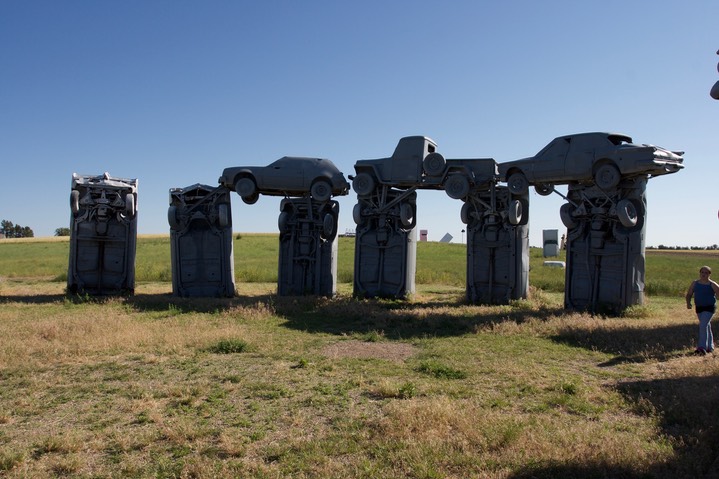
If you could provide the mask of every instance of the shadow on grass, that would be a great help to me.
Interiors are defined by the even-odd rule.
[[[524,471],[519,472],[509,476],[510,479],[611,479],[646,479],[655,478],[656,476],[643,473],[638,473],[629,469],[612,465],[598,463],[596,464],[589,463],[579,464],[559,464],[551,463],[546,465],[537,465]]]
[[[127,296],[99,296],[58,294],[54,295],[20,295],[0,297],[0,302],[19,302],[31,304],[38,304],[68,301],[77,304],[117,301],[123,302],[138,312],[161,312],[172,310],[178,313],[212,313],[230,310],[239,306],[267,305],[269,310],[286,319],[284,326],[292,329],[341,335],[362,334],[381,331],[385,338],[395,340],[429,336],[433,337],[454,336],[470,333],[504,322],[522,323],[529,318],[542,320],[565,312],[561,307],[546,307],[528,310],[520,307],[504,306],[479,307],[467,304],[460,295],[444,295],[435,300],[419,302],[382,299],[357,299],[350,296],[339,296],[332,298],[309,296],[280,297],[275,294],[263,294],[222,298],[184,298],[165,293],[139,294]]]
[[[548,478],[682,478],[686,477],[719,478],[719,407],[719,379],[715,376],[703,376],[631,381],[620,383],[616,388],[632,404],[636,414],[657,418],[663,434],[670,439],[676,455],[669,461],[652,465],[645,471],[631,470],[625,466],[597,463],[538,464],[525,471],[517,472],[509,477],[513,479]],[[697,358],[697,368],[701,368],[705,361],[719,361],[717,357]]]
[[[362,334],[380,331],[386,339],[395,340],[422,337],[439,337],[456,336],[475,332],[499,323],[509,322],[522,323],[530,317],[534,319],[545,319],[563,313],[562,308],[544,308],[528,312],[514,307],[485,307],[481,308],[467,305],[463,300],[430,302],[411,302],[380,300],[358,300],[351,298],[336,298],[332,300],[319,300],[315,303],[299,298],[291,303],[280,301],[275,305],[276,311],[287,319],[285,327],[312,333],[317,332],[341,335]]]
[[[246,306],[258,304],[273,304],[276,300],[276,296],[270,294],[247,297],[222,298],[210,297],[195,297],[191,298],[177,297],[170,294],[162,293],[164,294],[137,294],[126,298],[125,302],[138,312],[162,312],[172,308],[181,313],[210,313],[228,310],[238,306]]]
[[[38,295],[0,295],[0,304],[15,303],[38,304],[51,304],[65,301],[69,297],[64,294],[40,294]]]
[[[624,327],[614,327],[610,329],[592,329],[570,328],[550,337],[554,341],[582,348],[604,352],[616,356],[599,366],[611,366],[622,363],[635,362],[644,362],[650,360],[666,361],[671,358],[692,352],[691,347],[695,337],[698,333],[698,326],[686,324],[678,324],[669,326],[655,327],[647,329]]]

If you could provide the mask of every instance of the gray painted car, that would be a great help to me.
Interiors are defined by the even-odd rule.
[[[353,182],[353,188],[358,195],[364,197],[372,194],[378,185],[387,185],[400,188],[444,189],[450,197],[457,199],[464,198],[472,188],[493,183],[497,178],[497,168],[494,159],[477,159],[447,160],[436,150],[437,144],[429,138],[422,136],[409,136],[400,139],[391,157],[387,158],[360,160],[355,163],[356,176],[350,178]]]
[[[308,192],[316,201],[327,201],[333,196],[339,196],[346,195],[349,191],[350,186],[344,176],[330,160],[318,158],[298,157],[283,157],[266,166],[246,166],[225,168],[219,180],[220,184],[238,193],[245,203],[252,204],[256,202],[260,194],[275,196],[305,196]]]
[[[593,183],[604,190],[615,188],[623,177],[635,177],[645,175],[655,176],[677,172],[683,168],[683,152],[667,150],[656,146],[644,144],[640,145],[634,144],[631,137],[623,134],[600,132],[592,132],[557,137],[533,157],[498,164],[500,175],[514,194],[525,194],[529,185],[534,185],[537,192],[543,196],[552,193],[554,184]]]

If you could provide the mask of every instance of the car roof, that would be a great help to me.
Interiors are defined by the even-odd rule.
[[[598,136],[609,139],[612,143],[617,144],[624,142],[632,143],[633,141],[631,137],[625,134],[614,132],[584,132],[586,133],[571,134],[558,137],[555,139],[566,139],[588,137],[594,137]]]

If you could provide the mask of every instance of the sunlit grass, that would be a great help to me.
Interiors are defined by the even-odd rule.
[[[61,283],[13,280],[4,283],[0,325],[0,381],[0,476],[12,477],[244,477],[681,477],[712,464],[719,414],[715,407],[719,360],[688,355],[696,333],[696,319],[679,298],[657,297],[615,319],[562,310],[563,294],[532,289],[532,298],[499,306],[467,305],[454,287],[420,284],[412,301],[357,300],[346,290],[334,298],[284,298],[273,295],[273,283],[244,284],[237,299],[173,298],[167,282],[140,283],[133,298],[65,298]]]

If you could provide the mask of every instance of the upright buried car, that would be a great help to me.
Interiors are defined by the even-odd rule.
[[[132,294],[134,290],[137,219],[137,196],[138,180],[111,177],[107,172],[102,175],[80,175],[73,173],[70,197],[71,221],[70,251],[67,283],[69,292],[96,295]]]
[[[533,157],[498,164],[500,175],[514,194],[526,194],[529,184],[534,185],[538,194],[547,195],[551,193],[555,184],[584,183],[593,183],[603,190],[609,190],[617,186],[622,177],[634,177],[644,175],[656,176],[676,172],[683,168],[683,152],[671,151],[651,145],[637,145],[632,143],[632,138],[623,134],[596,132],[563,136],[556,138]]]
[[[245,203],[252,204],[256,202],[260,194],[275,196],[303,196],[309,193],[316,201],[327,201],[333,196],[348,194],[350,186],[342,174],[330,160],[318,158],[296,157],[284,157],[264,167],[251,166],[247,167],[234,167],[226,168],[219,179],[220,184],[237,192]]]

